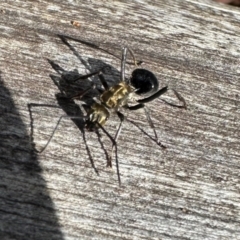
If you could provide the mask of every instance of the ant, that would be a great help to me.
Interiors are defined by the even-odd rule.
[[[122,51],[121,66],[121,71],[120,82],[110,87],[109,86],[104,77],[102,72],[105,67],[95,72],[76,78],[75,81],[86,79],[97,74],[104,89],[103,92],[99,90],[100,94],[99,98],[90,106],[88,106],[87,115],[84,119],[85,128],[89,131],[96,131],[100,128],[105,132],[112,142],[112,153],[110,159],[108,159],[107,166],[112,168],[112,157],[114,146],[116,150],[116,161],[119,185],[121,185],[121,181],[119,171],[117,159],[117,141],[120,134],[125,117],[123,113],[120,110],[124,108],[132,111],[144,108],[148,123],[154,132],[157,143],[163,148],[167,148],[158,141],[157,134],[149,113],[145,104],[159,97],[168,91],[168,86],[164,87],[158,90],[159,86],[158,80],[154,74],[148,70],[141,68],[136,68],[132,73],[130,79],[125,78],[125,69],[127,53],[129,51],[133,59],[135,67],[139,67],[142,63],[141,61],[137,62],[133,52],[130,48],[124,47]],[[112,111],[116,113],[120,120],[119,126],[114,138],[106,131],[103,127],[109,118]],[[74,96],[70,97],[70,99],[79,99],[92,89],[96,87],[94,83],[90,87]],[[44,148],[40,152],[44,151],[51,140],[60,122],[63,117],[76,118],[82,118],[78,116],[61,116],[50,138]],[[180,106],[169,103],[167,104],[180,108],[186,108],[186,103],[184,99],[180,94],[173,90],[178,99],[184,104]],[[136,104],[132,106],[129,106],[129,102],[134,99],[134,95],[147,95],[145,94],[151,95],[142,99],[135,100]]]

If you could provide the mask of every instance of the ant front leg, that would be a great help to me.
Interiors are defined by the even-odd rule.
[[[148,97],[143,99],[137,100],[137,102],[142,103],[146,103],[152,101],[157,98],[159,97],[166,92],[167,92],[168,88],[167,86],[163,88],[158,91],[154,94]]]
[[[146,98],[138,100],[137,102],[142,103],[146,103],[152,101],[157,98],[161,96],[161,95],[165,93],[169,90],[167,86],[165,87],[164,87],[158,91],[154,94]],[[182,105],[177,105],[170,103],[166,102],[168,101],[163,100],[164,102],[165,103],[169,105],[174,107],[183,108],[187,109],[186,101],[185,100],[176,90],[172,89],[174,93],[179,100],[180,101],[184,104]]]

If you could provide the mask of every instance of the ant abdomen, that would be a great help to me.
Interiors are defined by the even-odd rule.
[[[153,93],[157,91],[159,87],[159,84],[157,79],[155,75],[151,72],[145,69],[140,68],[133,70],[132,75],[130,81],[131,85],[136,89],[136,94],[140,94],[138,95],[149,93]]]

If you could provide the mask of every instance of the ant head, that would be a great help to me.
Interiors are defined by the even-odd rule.
[[[140,94],[139,95],[148,93],[152,93],[156,92],[159,86],[158,80],[157,79],[155,75],[151,72],[145,69],[138,68],[140,69],[135,69],[132,73],[132,75],[130,81],[131,85],[136,89],[137,89],[136,94]]]

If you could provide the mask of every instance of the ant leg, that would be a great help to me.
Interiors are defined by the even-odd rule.
[[[145,114],[148,122],[154,133],[155,137],[155,139],[158,145],[159,145],[163,148],[167,148],[158,140],[158,136],[156,132],[155,127],[151,118],[150,115],[148,108],[142,103],[138,104],[134,106],[128,106],[126,107],[130,110],[136,110],[142,108],[144,108]]]
[[[107,67],[108,67],[110,66],[106,66],[104,67],[99,70],[92,73],[90,73],[86,75],[81,76],[75,79],[74,82],[79,81],[77,80],[82,80],[86,79],[95,75],[98,75],[99,79],[100,79],[101,83],[106,91],[107,89],[108,91],[109,87],[102,73],[102,70]]]
[[[96,88],[96,84],[92,83],[92,85],[90,87],[79,93],[78,94],[71,97],[69,98],[72,99],[80,99],[87,93],[91,90]],[[109,87],[102,73],[100,71],[98,76],[101,82],[105,89],[106,90],[110,89],[109,88]],[[100,92],[102,91],[98,89],[99,93]]]
[[[146,103],[151,101],[157,98],[166,92],[167,92],[168,88],[167,86],[163,88],[158,91],[154,94],[149,97],[143,99],[137,100],[137,102],[142,103]]]
[[[116,166],[118,178],[119,185],[121,185],[121,181],[119,167],[117,153],[117,144],[116,140],[117,140],[116,136],[119,137],[116,135],[120,135],[118,134],[116,134],[114,138],[111,136],[101,124],[98,124],[98,122],[96,122],[98,125],[109,138],[112,142],[112,151],[110,160],[112,159],[113,147],[115,147],[115,152]],[[113,162],[109,161],[107,166],[108,166],[112,167],[112,163]],[[119,128],[118,131],[119,133]]]
[[[102,73],[102,69],[106,68],[104,66],[103,68],[95,72],[82,76],[81,76],[74,80],[74,82],[81,79],[85,79],[87,78],[98,74],[98,76],[105,90],[108,90],[109,88],[109,87]],[[92,83],[92,85],[85,90],[71,97],[68,98],[72,99],[80,99],[87,93],[91,90],[96,88],[96,84]],[[100,93],[100,90],[99,91]]]
[[[75,82],[79,80],[84,80],[95,75],[100,74],[98,73],[102,70],[99,70],[85,75],[80,76],[73,80],[73,82]]]
[[[133,59],[134,63],[134,64],[137,68],[139,66],[144,62],[140,61],[137,61],[133,52],[132,49],[128,48],[128,50],[130,53]]]
[[[125,67],[127,54],[127,50],[129,51],[133,59],[134,63],[134,64],[136,67],[141,65],[143,62],[141,61],[137,61],[132,50],[130,48],[124,47],[122,51],[121,67],[121,79],[119,80],[124,81],[125,81]]]
[[[72,99],[80,99],[87,93],[91,90],[96,88],[96,85],[93,83],[92,85],[83,91],[79,93],[78,94],[71,97],[69,98]]]
[[[122,51],[121,67],[121,79],[120,79],[122,82],[125,81],[125,67],[126,61],[127,51],[127,47],[124,47]]]
[[[183,105],[181,106],[175,105],[171,105],[173,106],[181,108],[183,108],[187,109],[187,107],[185,99],[174,89],[172,89],[174,93],[179,100],[179,101],[183,102]]]
[[[109,87],[101,71],[98,75],[99,79],[100,79],[101,83],[106,91],[107,89],[108,91]]]
[[[133,106],[127,106],[127,109],[131,110],[129,111],[133,110],[137,110],[144,107],[145,105],[141,103]]]
[[[41,153],[39,154],[43,153],[51,141],[55,133],[55,132],[57,129],[60,123],[63,118],[79,119],[83,119],[85,117],[73,116],[68,116],[64,115],[60,117],[51,135],[49,139],[45,145],[40,151],[36,150],[36,152]]]
[[[143,99],[137,100],[137,102],[142,103],[146,103],[151,101],[159,97],[163,94],[169,90],[168,87],[165,87],[161,89],[154,94],[148,97]],[[162,99],[161,100],[165,103],[174,107],[183,108],[187,109],[187,108],[185,100],[176,90],[172,89],[174,93],[179,100],[180,101],[184,104],[182,105],[177,105],[170,103],[169,103],[166,101]]]
[[[114,138],[114,143],[112,146],[111,155],[111,157],[107,164],[107,167],[112,167],[112,159],[111,161],[112,157],[114,144],[118,144],[117,143],[117,141],[120,135],[122,129],[122,125],[124,120],[124,116],[121,112],[117,111],[117,114],[120,120],[120,123],[117,131]]]
[[[35,150],[36,152],[40,154],[44,152],[50,143],[60,123],[63,118],[79,119],[83,119],[86,117],[74,116],[69,116],[63,115],[65,116],[61,116],[58,121],[50,137],[44,147],[40,150]],[[86,149],[88,153],[92,167],[96,173],[98,175],[100,174],[95,166],[92,156],[91,156],[89,148],[87,144],[85,133],[86,132],[82,131],[83,135],[83,137],[86,147]],[[117,146],[115,146],[116,150],[116,156],[117,168],[119,185],[121,184],[119,170],[118,164],[117,151]],[[108,137],[112,140],[113,139],[110,135],[105,129],[104,131]]]
[[[157,144],[163,148],[166,148],[166,146],[165,146],[159,141],[157,133],[155,127],[151,118],[150,115],[148,108],[145,106],[144,108],[145,114],[147,118],[147,120],[154,133]]]

